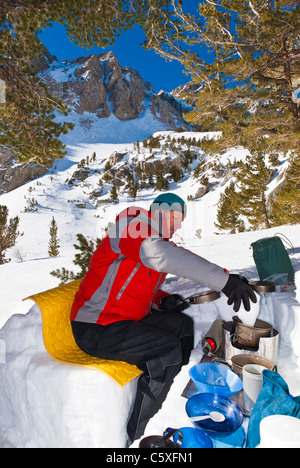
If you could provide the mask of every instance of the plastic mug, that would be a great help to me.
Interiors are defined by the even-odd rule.
[[[263,385],[263,376],[262,374],[263,370],[267,370],[267,368],[261,365],[255,364],[247,364],[242,368],[243,384],[243,388],[244,408],[247,412],[251,413],[256,402]]]

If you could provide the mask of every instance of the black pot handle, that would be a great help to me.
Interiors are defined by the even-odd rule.
[[[177,433],[178,433],[178,439],[175,445],[177,448],[181,447],[183,440],[183,435],[181,431],[177,429],[166,429],[166,431],[164,433],[163,437],[165,441],[169,440],[172,437]]]

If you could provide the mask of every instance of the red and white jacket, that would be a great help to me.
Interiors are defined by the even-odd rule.
[[[159,300],[167,294],[160,289],[168,273],[187,278],[207,286],[214,290],[221,291],[228,280],[228,274],[226,270],[181,247],[178,247],[163,236],[159,222],[148,212],[138,207],[132,207],[119,214],[114,225],[102,241],[91,259],[89,270],[81,283],[73,304],[70,320],[105,325],[124,320],[140,320],[149,313],[153,305],[159,306]]]

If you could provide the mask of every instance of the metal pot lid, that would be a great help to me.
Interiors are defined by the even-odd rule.
[[[192,304],[202,304],[210,302],[220,298],[220,293],[216,291],[211,290],[200,293],[198,293],[187,298],[188,301]]]
[[[269,293],[274,292],[276,291],[276,287],[275,284],[269,281],[250,281],[249,284],[250,287],[255,291],[259,293]]]

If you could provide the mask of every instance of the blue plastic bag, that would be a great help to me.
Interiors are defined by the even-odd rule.
[[[246,448],[255,448],[260,442],[260,421],[266,417],[273,415],[287,415],[300,419],[300,396],[293,398],[290,394],[288,385],[280,375],[272,371],[264,370],[263,373],[263,386],[256,403],[252,411],[249,422],[248,429]]]

